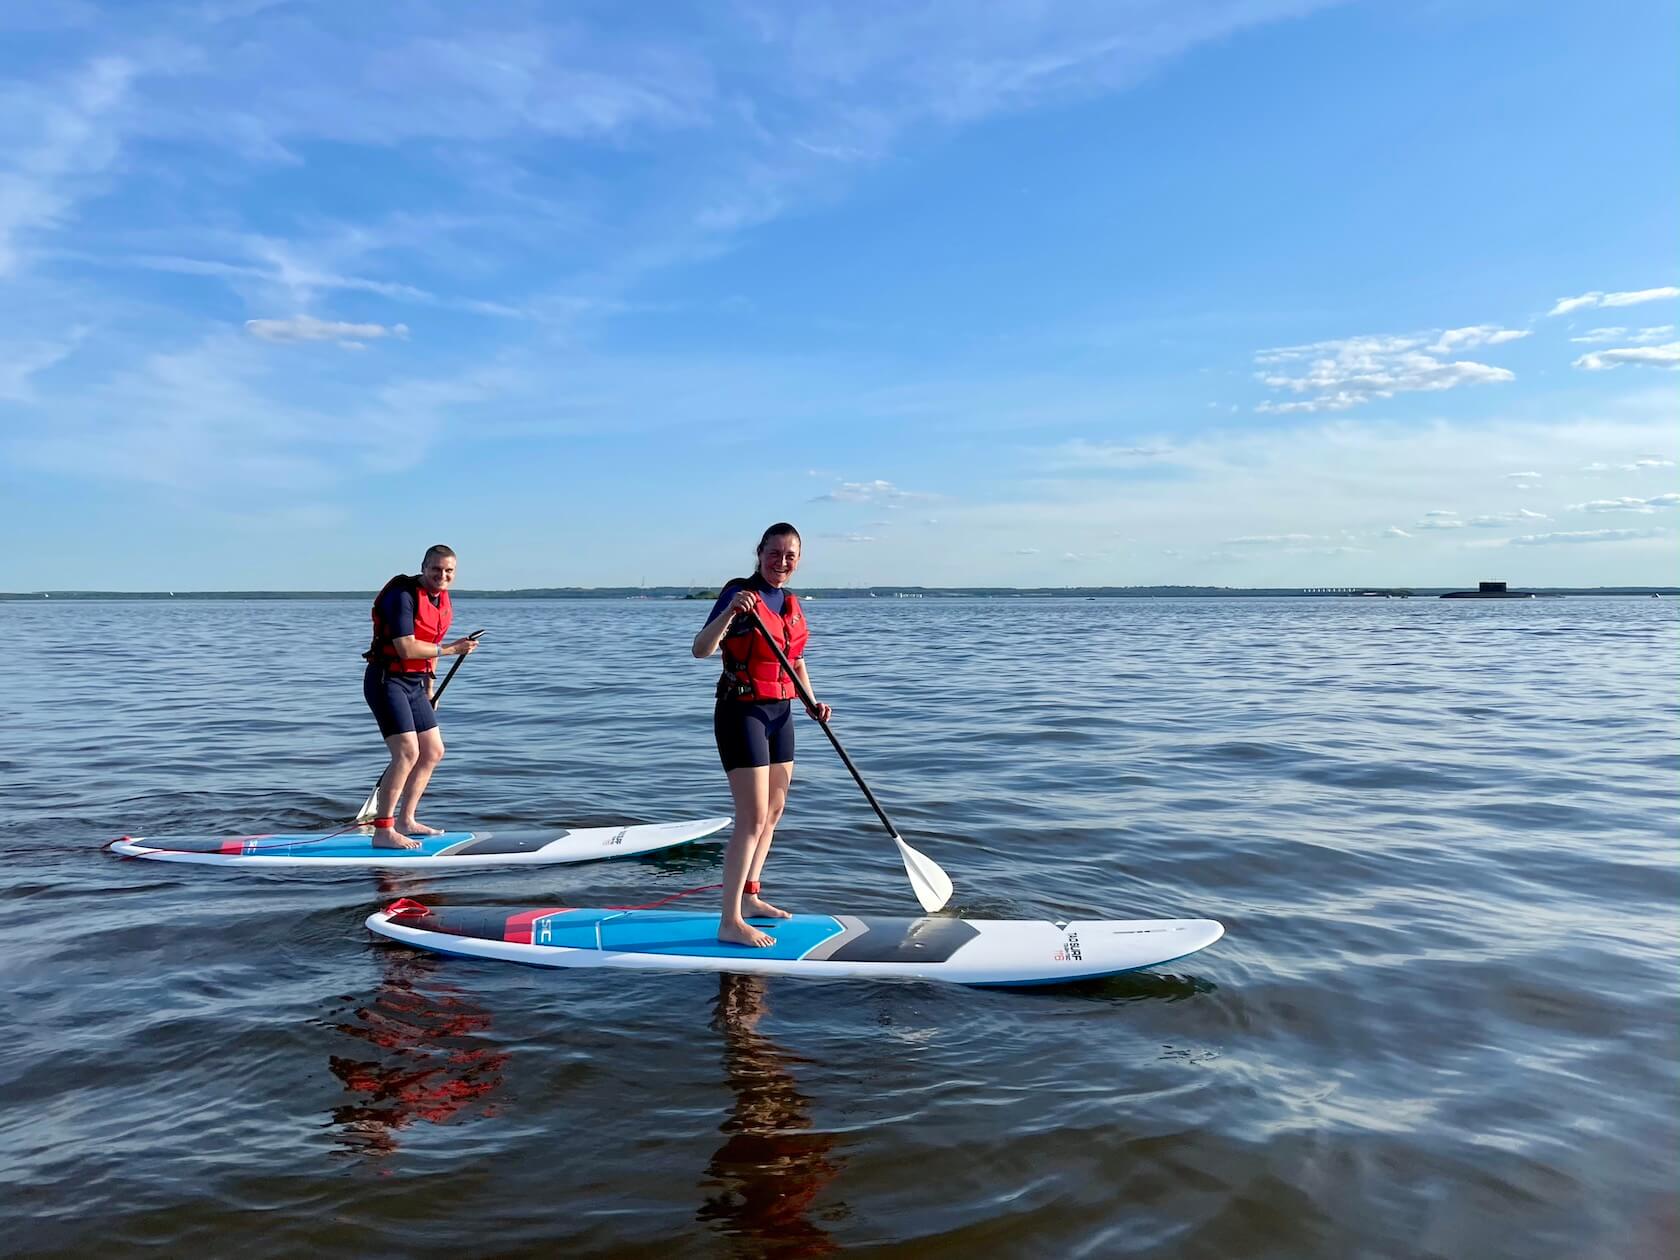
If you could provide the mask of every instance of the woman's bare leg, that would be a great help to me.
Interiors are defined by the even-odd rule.
[[[766,947],[774,944],[773,938],[748,924],[742,914],[744,886],[755,863],[762,866],[758,856],[758,842],[769,808],[770,767],[741,767],[727,773],[734,806],[734,829],[726,849],[718,940],[753,947]]]
[[[775,829],[784,811],[794,769],[793,762],[773,764],[768,767],[768,779],[767,808],[747,877],[748,882],[759,882],[774,836]],[[749,893],[742,897],[741,904],[743,917],[792,918],[791,913],[774,906],[756,894]]]

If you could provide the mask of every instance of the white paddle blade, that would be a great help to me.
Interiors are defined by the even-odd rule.
[[[895,834],[893,838],[898,847],[914,892],[924,910],[931,913],[945,906],[953,894],[953,884],[947,873],[936,863],[912,847]]]
[[[356,824],[372,820],[376,816],[377,804],[377,786],[363,804],[353,820]]]
[[[384,777],[384,772],[382,772],[369,795],[352,821],[357,824],[370,821],[377,816],[377,801],[378,793]]]

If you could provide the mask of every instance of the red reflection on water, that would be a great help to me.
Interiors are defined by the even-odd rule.
[[[723,1035],[723,1062],[736,1104],[720,1129],[727,1137],[707,1165],[708,1180],[701,1185],[711,1191],[698,1212],[698,1220],[717,1224],[723,1233],[749,1238],[762,1245],[764,1255],[795,1257],[827,1255],[839,1250],[826,1231],[810,1219],[811,1205],[821,1190],[838,1175],[844,1165],[829,1158],[835,1135],[811,1132],[810,1101],[800,1092],[788,1065],[801,1061],[755,1030],[768,1005],[764,977],[722,974],[711,1026]]]
[[[354,1100],[333,1109],[331,1119],[345,1148],[369,1155],[385,1155],[397,1149],[399,1132],[415,1123],[444,1124],[461,1117],[496,1115],[496,1107],[487,1101],[501,1085],[509,1053],[485,1041],[492,1024],[489,1013],[438,977],[439,960],[427,955],[391,949],[375,950],[382,980],[366,1002],[333,1027],[373,1049],[374,1058],[331,1055],[328,1066]],[[381,880],[382,895],[396,891]]]

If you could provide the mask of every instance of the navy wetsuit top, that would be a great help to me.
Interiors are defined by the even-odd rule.
[[[750,589],[757,593],[765,606],[778,617],[782,615],[786,602],[784,589],[770,586],[759,573],[746,583],[735,582],[727,583],[705,620],[707,625],[719,615],[741,589]]]

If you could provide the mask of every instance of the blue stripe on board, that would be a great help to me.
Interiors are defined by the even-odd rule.
[[[411,849],[375,848],[367,835],[349,834],[329,837],[319,832],[319,838],[303,834],[256,836],[248,838],[241,856],[259,856],[311,858],[377,858],[385,860],[435,856],[448,847],[470,841],[474,832],[448,832],[442,835],[417,837],[421,847]]]
[[[550,916],[533,922],[533,944],[560,947],[595,948],[598,924],[602,947],[611,951],[697,957],[741,957],[748,947],[718,942],[719,915],[671,911],[571,911],[563,915]],[[753,920],[753,925],[774,938],[774,946],[747,951],[755,957],[795,961],[844,929],[832,916],[800,915],[788,920]]]

